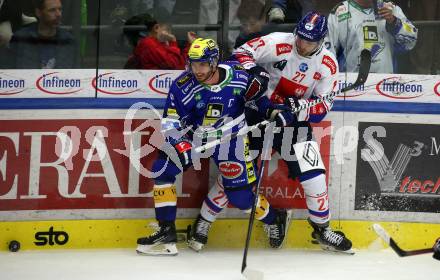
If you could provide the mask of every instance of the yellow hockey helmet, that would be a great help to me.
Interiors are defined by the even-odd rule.
[[[219,59],[219,48],[216,42],[212,39],[207,39],[199,38],[194,40],[190,47],[188,52],[189,62],[209,62],[211,66],[216,65]]]

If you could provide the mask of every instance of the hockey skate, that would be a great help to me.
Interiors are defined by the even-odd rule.
[[[147,237],[138,238],[137,243],[138,245],[136,251],[138,254],[149,255],[171,255],[173,256],[179,254],[176,246],[177,238],[176,230],[174,222],[160,222],[159,220],[159,224],[157,227],[157,231],[151,235]]]
[[[190,237],[188,241],[188,246],[195,251],[198,252],[202,250],[208,239],[208,234],[212,223],[206,220],[199,214],[193,225]]]
[[[319,244],[323,250],[335,252],[345,253],[351,255],[355,252],[351,249],[352,245],[351,241],[347,238],[343,232],[339,231],[334,231],[327,225],[320,225],[315,223],[308,219],[309,224],[311,225],[314,231],[312,233],[312,239],[313,237],[312,243]]]
[[[277,249],[282,247],[285,238],[290,224],[292,210],[287,210],[282,209],[277,211],[277,215],[273,224],[265,224],[264,229],[266,233],[269,238],[269,243],[271,247]]]

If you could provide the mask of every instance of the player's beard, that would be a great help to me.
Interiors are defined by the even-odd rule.
[[[195,76],[196,78],[199,83],[205,83],[211,79],[214,75],[217,69],[212,66],[211,68],[210,66],[210,70],[205,77],[206,78],[203,78],[199,79],[196,74]]]
[[[298,47],[298,43],[299,42],[295,41],[295,45],[298,54],[304,57],[307,57],[312,55],[320,49],[322,45],[323,41],[324,40],[322,40],[317,43],[316,47],[311,50],[306,52],[305,50]]]

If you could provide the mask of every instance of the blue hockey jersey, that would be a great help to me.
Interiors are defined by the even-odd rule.
[[[215,137],[220,137],[226,133],[234,132],[246,125],[244,114],[244,105],[246,101],[245,97],[250,76],[238,62],[229,61],[217,65],[226,71],[226,76],[219,84],[211,86],[199,83],[191,72],[186,71],[179,76],[173,83],[170,89],[164,110],[162,122],[162,130],[166,136],[169,136],[167,131],[183,130],[185,128],[191,128],[188,135],[190,139],[196,131],[207,134],[216,133]],[[210,139],[213,135],[208,136]]]

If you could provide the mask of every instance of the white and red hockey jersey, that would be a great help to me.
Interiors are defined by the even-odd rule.
[[[270,75],[270,79],[267,94],[269,98],[273,103],[280,104],[284,103],[285,98],[292,96],[298,98],[300,104],[304,103],[330,93],[334,90],[337,84],[338,68],[338,64],[334,55],[328,50],[322,46],[314,53],[308,57],[304,57],[298,54],[295,45],[295,39],[296,35],[289,33],[276,32],[265,36],[253,39],[236,49],[233,54],[238,61],[248,70],[258,64],[266,69]],[[333,100],[328,100],[298,113],[298,121],[304,121],[317,122],[321,121],[330,110],[333,104]]]

